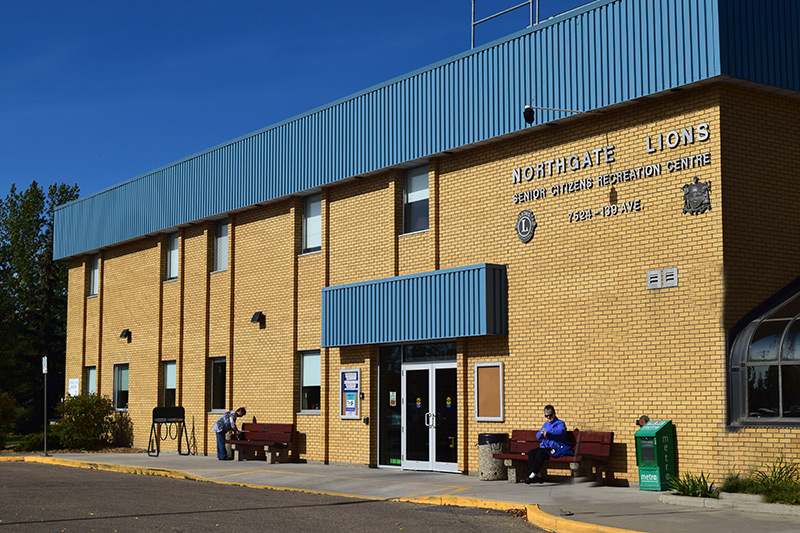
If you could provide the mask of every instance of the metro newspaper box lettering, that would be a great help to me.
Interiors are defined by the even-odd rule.
[[[670,420],[651,420],[635,433],[637,464],[639,468],[639,490],[650,490],[659,491],[668,490],[671,480],[676,476],[675,446],[674,439],[674,427]]]

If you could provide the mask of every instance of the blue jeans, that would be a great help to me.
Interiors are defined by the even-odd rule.
[[[216,432],[217,448],[217,459],[227,459],[227,453],[225,447],[225,437],[227,432],[223,431],[224,432]]]

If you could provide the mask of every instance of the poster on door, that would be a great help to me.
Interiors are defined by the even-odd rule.
[[[340,418],[345,419],[360,419],[360,369],[346,369],[340,371]]]

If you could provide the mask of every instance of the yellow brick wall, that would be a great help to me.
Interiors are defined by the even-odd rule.
[[[322,349],[322,414],[298,416],[300,377],[298,351],[320,349],[320,288],[484,262],[507,265],[509,336],[458,339],[459,469],[477,471],[476,434],[541,426],[543,404],[552,403],[569,428],[615,431],[614,477],[635,480],[634,421],[641,413],[676,423],[680,472],[706,472],[719,480],[733,468],[744,470],[797,447],[800,431],[785,428],[728,430],[726,423],[726,332],[744,313],[797,276],[796,178],[799,102],[764,92],[718,84],[670,94],[430,160],[430,230],[401,236],[403,175],[398,169],[323,189],[322,252],[300,255],[302,199],[290,198],[231,215],[228,271],[207,273],[214,226],[211,222],[181,229],[180,279],[162,284],[164,237],[153,237],[103,251],[101,296],[84,299],[85,260],[70,262],[68,380],[102,353],[102,392],[110,394],[114,362],[131,361],[131,409],[138,446],[145,446],[151,410],[158,400],[158,360],[179,360],[179,394],[200,452],[214,451],[208,393],[208,357],[229,358],[229,407],[248,405],[247,421],[297,423],[300,456],[309,460],[370,464],[377,463],[377,346]],[[474,421],[474,363],[490,361],[504,362],[504,422]],[[615,161],[513,184],[512,169],[613,145]],[[362,415],[372,422],[339,419],[339,370],[358,367],[362,374]],[[708,123],[709,140],[648,153],[646,138]],[[710,181],[712,210],[700,215],[683,214],[683,184]],[[600,186],[598,176],[660,162],[661,174]],[[639,201],[642,210],[572,222],[568,213]],[[679,287],[647,291],[647,270],[677,267]],[[538,226],[531,243],[521,243],[514,232],[517,215],[523,208],[533,210]],[[666,161],[709,152],[711,164],[670,172]],[[592,188],[553,196],[552,185],[591,178]],[[545,198],[514,204],[512,194],[545,187]],[[134,331],[133,343],[126,345],[117,336],[124,327]],[[249,321],[255,311],[266,313],[265,328]]]

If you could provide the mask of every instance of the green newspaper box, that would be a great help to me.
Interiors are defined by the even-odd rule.
[[[639,468],[639,490],[650,490],[659,491],[668,490],[671,481],[676,474],[675,457],[674,428],[670,420],[651,420],[635,433],[637,464]]]

